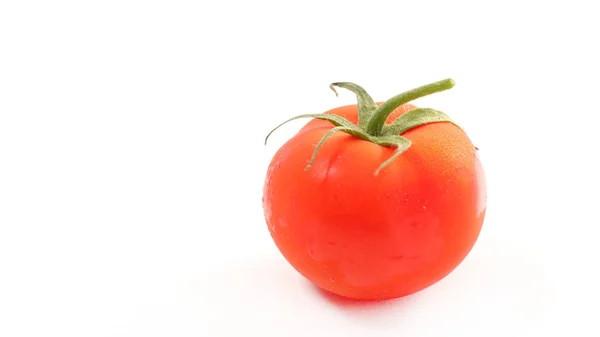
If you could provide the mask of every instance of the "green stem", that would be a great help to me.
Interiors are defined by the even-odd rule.
[[[374,111],[366,127],[366,131],[369,135],[376,136],[381,136],[383,128],[387,119],[392,112],[400,106],[415,99],[452,88],[455,83],[452,79],[446,79],[444,80],[425,85],[402,93],[391,98],[386,101]]]
[[[357,98],[358,118],[358,126],[361,128],[365,128],[369,120],[371,114],[377,109],[377,105],[369,94],[365,90],[365,89],[356,84],[349,82],[337,82],[331,84],[330,88],[337,96],[338,94],[335,88],[336,86],[354,92]]]
[[[315,148],[309,163],[306,167],[305,170],[306,172],[313,165],[320,148],[328,138],[338,131],[345,130],[347,130],[347,128],[342,126],[338,126],[329,130],[321,139]]]
[[[345,126],[349,130],[353,129],[357,133],[362,133],[362,130],[358,129],[354,124],[342,117],[332,114],[306,114],[302,115],[296,116],[287,120],[279,125],[269,132],[264,142],[266,146],[268,140],[272,133],[282,126],[291,121],[302,118],[315,118],[329,121],[336,126]]]
[[[381,106],[377,107],[373,100],[363,88],[353,83],[347,82],[337,82],[330,85],[331,89],[335,91],[336,86],[352,91],[356,94],[359,119],[358,126],[345,118],[332,113],[316,114],[305,114],[290,118],[273,129],[265,138],[265,145],[270,135],[281,126],[291,121],[301,118],[313,118],[328,121],[334,126],[325,133],[316,146],[305,170],[309,170],[314,163],[321,148],[328,139],[337,132],[341,131],[360,139],[382,146],[396,148],[395,153],[377,168],[373,174],[377,175],[407,150],[412,144],[410,140],[400,135],[411,129],[427,124],[445,122],[457,125],[443,112],[428,108],[417,108],[403,114],[389,125],[385,123],[390,114],[401,105],[421,97],[452,88],[454,84],[453,79],[447,79],[422,86],[393,97],[384,102]]]

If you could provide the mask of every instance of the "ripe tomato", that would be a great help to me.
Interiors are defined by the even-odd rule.
[[[480,232],[486,211],[486,190],[483,170],[476,149],[464,131],[457,125],[447,121],[430,121],[414,127],[402,134],[412,145],[377,173],[373,173],[397,151],[394,146],[383,146],[345,132],[332,133],[321,145],[310,168],[305,169],[314,153],[316,144],[335,126],[329,120],[313,119],[279,149],[270,163],[264,187],[263,204],[269,231],[277,247],[288,262],[301,274],[320,288],[339,295],[355,299],[378,300],[406,296],[436,283],[457,267],[473,247]],[[359,121],[359,104],[336,108],[325,113],[343,117],[356,126]],[[401,104],[383,119],[388,125],[416,107],[409,104]]]

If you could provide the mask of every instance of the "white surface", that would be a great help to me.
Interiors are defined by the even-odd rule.
[[[3,1],[0,5],[0,336],[414,336],[536,336],[558,331],[558,335],[599,336],[594,311],[598,302],[598,198],[597,129],[599,77],[597,34],[600,29],[592,1],[545,2],[529,1],[476,2],[456,1],[369,2],[209,1]],[[319,293],[288,266],[270,240],[261,210],[261,189],[268,162],[274,151],[304,123],[290,124],[275,134],[267,148],[261,142],[272,126],[293,115],[319,112],[355,101],[348,92],[336,98],[327,86],[332,81],[353,81],[364,86],[379,101],[407,89],[448,77],[457,80],[453,90],[414,102],[445,111],[462,124],[480,150],[489,183],[489,210],[482,235],[471,255],[446,279],[413,297],[374,305],[356,305]]]

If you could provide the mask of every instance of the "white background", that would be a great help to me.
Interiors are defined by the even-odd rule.
[[[599,66],[598,35],[600,24],[592,1],[282,1],[20,1],[0,1],[0,336],[471,336],[536,336],[556,332],[560,335],[598,336],[597,316],[598,290],[598,164]],[[262,139],[274,125],[296,114],[323,112],[338,105],[355,103],[352,95],[343,91],[338,99],[327,87],[333,81],[355,81],[381,101],[402,91],[448,77],[458,82],[454,89],[414,102],[447,112],[465,128],[480,152],[488,180],[489,208],[483,231],[472,253],[449,277],[412,297],[378,304],[355,304],[319,292],[293,270],[277,252],[264,223],[261,202],[263,180],[270,157],[304,122],[292,123],[276,133],[266,148]]]

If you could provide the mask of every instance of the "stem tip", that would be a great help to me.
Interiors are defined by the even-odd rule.
[[[334,86],[338,83],[331,83],[329,87],[335,94],[337,98],[338,97],[339,97],[338,93]]]

